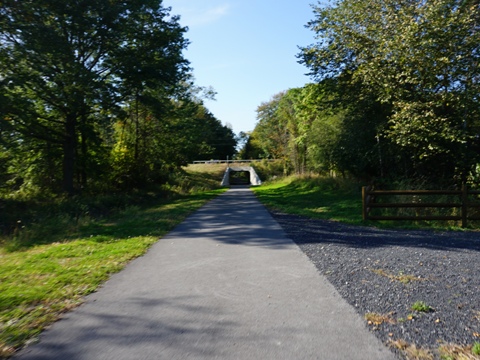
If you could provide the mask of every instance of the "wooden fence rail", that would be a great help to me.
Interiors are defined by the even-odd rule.
[[[469,196],[474,195],[480,195],[480,191],[469,190],[465,185],[461,190],[452,190],[448,191],[436,190],[395,190],[391,191],[379,190],[375,190],[371,187],[362,187],[363,217],[364,220],[440,220],[461,221],[462,227],[466,227],[469,220],[480,220],[480,216],[477,211],[469,214],[469,210],[474,209],[480,209],[480,202],[470,202]],[[405,208],[426,209],[430,208],[443,209],[459,209],[458,215],[416,215],[412,216],[392,215],[370,215],[371,209],[393,209]],[[458,197],[458,201],[454,202],[388,202],[382,202],[377,200],[383,196],[402,196],[400,195],[415,196],[430,196],[434,195],[441,196],[449,195]]]

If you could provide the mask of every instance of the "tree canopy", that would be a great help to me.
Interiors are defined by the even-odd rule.
[[[247,143],[263,157],[287,157],[291,171],[337,171],[354,175],[363,179],[388,178],[414,178],[432,182],[457,182],[477,179],[477,168],[480,161],[480,115],[479,111],[480,47],[480,4],[473,0],[407,0],[403,1],[383,0],[339,0],[331,5],[313,5],[314,19],[306,25],[315,33],[315,42],[309,46],[302,47],[298,58],[309,70],[316,83],[281,93],[258,108],[258,122]]]
[[[354,84],[360,84],[361,90],[358,95],[374,93],[377,101],[391,106],[392,112],[382,134],[410,154],[412,161],[431,172],[436,168],[442,168],[443,172],[436,175],[447,176],[447,172],[458,174],[472,171],[478,162],[478,140],[480,121],[478,108],[480,41],[480,9],[477,1],[462,0],[406,1],[376,0],[361,1],[343,0],[330,7],[314,7],[315,18],[307,25],[316,33],[317,43],[303,49],[300,58],[316,79],[337,78],[350,87]]]
[[[5,0],[0,5],[0,148],[5,165],[0,169],[9,184],[16,188],[33,185],[72,194],[87,186],[88,182],[112,181],[109,175],[116,174],[117,179],[130,178],[129,174],[117,174],[118,169],[143,170],[135,175],[150,178],[150,172],[161,171],[153,163],[160,161],[163,172],[186,163],[202,152],[183,142],[206,143],[210,146],[215,135],[228,137],[230,147],[235,138],[211,115],[198,119],[203,107],[193,95],[189,63],[182,54],[189,42],[184,36],[188,29],[179,25],[179,18],[170,14],[171,9],[163,6],[161,0],[132,0],[122,1],[100,0],[61,1],[43,0]],[[212,133],[207,141],[190,131],[196,125],[194,118],[203,124],[203,131]],[[129,157],[136,166],[125,167],[125,162]]]

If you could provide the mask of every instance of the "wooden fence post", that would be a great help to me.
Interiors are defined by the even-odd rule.
[[[462,228],[466,228],[467,226],[467,221],[468,215],[467,217],[468,205],[468,194],[467,185],[464,183],[462,186],[462,205],[461,209],[462,213]]]
[[[369,198],[368,191],[370,187],[364,187],[366,186],[362,187],[362,217],[364,221],[367,220],[368,220],[368,206]]]

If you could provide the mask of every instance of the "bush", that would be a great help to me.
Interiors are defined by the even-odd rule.
[[[286,167],[285,161],[281,160],[277,160],[271,161],[265,159],[261,161],[250,164],[255,170],[258,175],[263,182],[271,180],[289,175],[289,171]]]

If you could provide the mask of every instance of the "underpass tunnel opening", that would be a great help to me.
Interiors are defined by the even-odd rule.
[[[230,185],[252,185],[250,179],[250,171],[231,171],[229,175],[230,177],[229,181]]]
[[[253,167],[228,167],[225,172],[221,185],[223,186],[238,185],[242,185],[257,186],[262,184],[261,180],[258,176]]]

